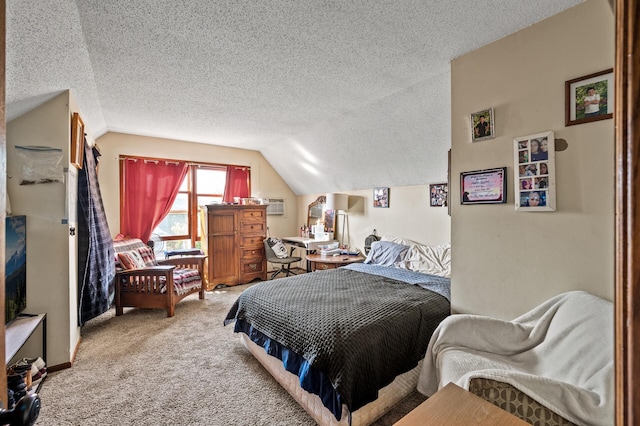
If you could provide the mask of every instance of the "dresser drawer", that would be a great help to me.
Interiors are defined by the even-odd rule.
[[[253,248],[251,249],[262,248],[264,251],[264,242],[263,244],[264,236],[262,235],[253,235],[249,236],[240,236],[240,246],[243,248]]]
[[[321,270],[335,269],[343,265],[332,263],[327,263],[313,262],[313,271],[320,270]]]
[[[240,221],[264,221],[265,219],[266,209],[245,209],[241,211],[240,217]]]
[[[260,246],[262,247],[242,247],[241,250],[241,258],[244,259],[260,259],[260,261],[264,258],[265,254],[264,253],[264,246]]]
[[[252,274],[257,274],[262,275],[264,271],[265,262],[261,259],[257,259],[252,261],[245,261],[241,262],[241,274],[245,275]]]
[[[244,221],[240,223],[240,230],[241,234],[255,234],[266,235],[265,230],[266,232],[266,222],[258,222]]]

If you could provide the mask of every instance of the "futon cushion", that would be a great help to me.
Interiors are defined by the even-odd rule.
[[[157,263],[153,250],[139,239],[135,238],[121,239],[114,239],[114,250],[116,269],[118,271],[124,269],[131,269],[122,264],[119,255],[117,254],[126,252],[135,251],[139,254],[143,261],[145,266],[151,267],[157,265]]]
[[[193,288],[200,288],[202,283],[201,278],[197,269],[192,269],[187,268],[183,269],[173,269],[174,289],[177,294],[181,294],[189,292]]]

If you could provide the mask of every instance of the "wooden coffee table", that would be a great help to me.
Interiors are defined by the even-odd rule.
[[[311,264],[311,271],[333,269],[353,263],[363,262],[366,258],[362,255],[352,255],[324,256],[320,254],[308,254],[306,257]]]

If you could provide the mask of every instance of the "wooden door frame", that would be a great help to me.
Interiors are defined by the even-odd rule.
[[[639,19],[639,9],[635,0],[617,0],[615,10],[616,53],[615,62],[615,159],[616,163],[615,240],[615,331],[616,425],[640,425],[640,353],[640,237],[640,142],[639,137],[640,121],[639,108],[640,56],[637,51],[640,44]]]
[[[640,327],[640,306],[636,307],[634,302],[640,299],[640,238],[634,243],[634,235],[640,235],[640,193],[634,189],[640,187],[640,142],[637,129],[640,129],[639,99],[640,75],[640,56],[636,50],[640,44],[640,10],[634,0],[616,0],[616,31],[615,90],[616,95],[615,116],[616,170],[615,315],[616,425],[640,425],[640,354]],[[0,65],[2,70],[0,80],[0,218],[5,219],[6,179],[5,65],[6,39],[5,27],[6,21],[6,0],[0,0]],[[4,247],[0,247],[0,314],[4,313],[4,272],[5,256]],[[7,404],[6,369],[0,369],[0,399],[6,408]],[[4,328],[3,324],[0,328],[0,358],[4,359],[5,348]],[[0,230],[0,240],[4,241],[4,226]],[[634,376],[639,380],[634,383]]]
[[[0,80],[0,217],[2,225],[0,228],[0,241],[5,241],[6,195],[6,110],[5,102],[6,61],[6,4],[5,0],[0,0],[0,67],[1,71]],[[5,309],[5,248],[4,244],[0,244],[0,318],[2,318],[0,329],[0,357],[2,360],[2,365],[6,365],[5,352],[5,329],[4,325]],[[7,381],[6,368],[2,368],[0,372],[0,400],[2,403],[2,407],[8,407],[7,390]]]

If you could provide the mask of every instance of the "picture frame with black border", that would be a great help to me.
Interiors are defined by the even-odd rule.
[[[507,167],[500,167],[498,168],[486,169],[474,171],[462,172],[460,175],[460,196],[461,204],[465,205],[474,204],[502,204],[507,202]]]
[[[430,206],[433,207],[448,207],[448,183],[440,183],[438,184],[430,184],[429,188]]]

